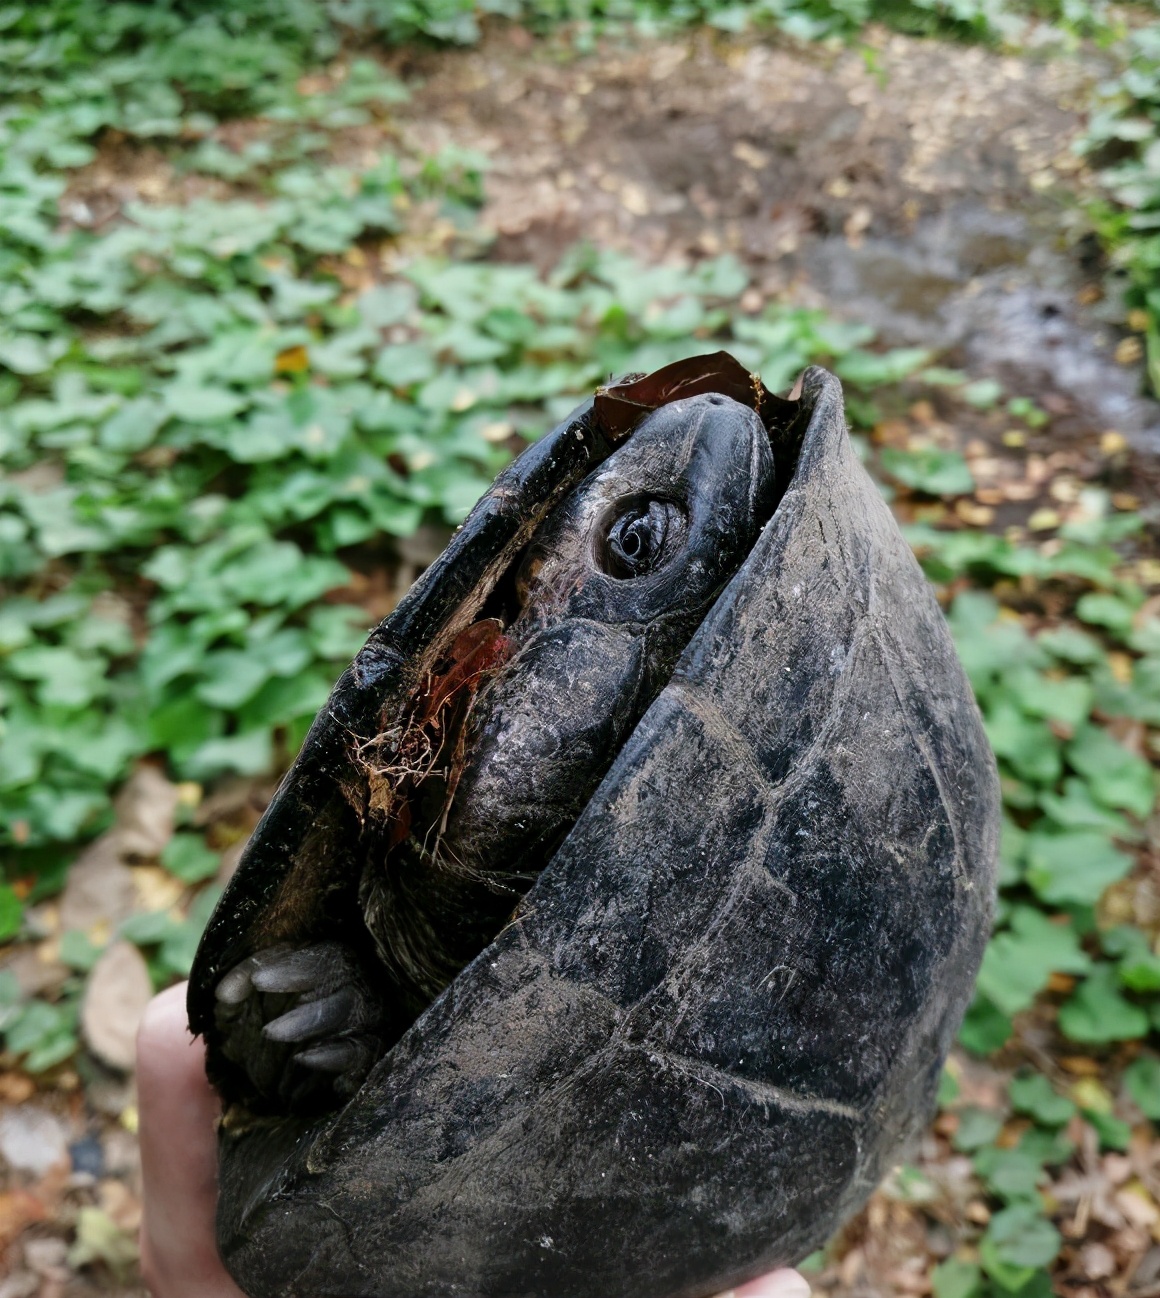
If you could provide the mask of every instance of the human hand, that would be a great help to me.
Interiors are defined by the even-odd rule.
[[[155,1298],[245,1298],[226,1271],[217,1252],[214,1231],[216,1193],[217,1147],[214,1126],[220,1107],[204,1073],[204,1048],[187,1030],[185,983],[157,995],[147,1008],[138,1035],[137,1083],[144,1200],[141,1234],[141,1265],[144,1282]],[[809,1285],[797,1271],[780,1269],[740,1286],[720,1298],[809,1298]]]
[[[809,1284],[801,1274],[794,1269],[782,1268],[759,1277],[721,1295],[717,1298],[809,1298],[811,1291]]]
[[[245,1298],[220,1261],[214,1234],[217,1163],[215,1124],[219,1111],[218,1099],[206,1079],[203,1044],[190,1035],[187,1025],[185,982],[156,995],[145,1011],[137,1038],[137,1085],[144,1202],[140,1241],[142,1278],[154,1298]]]

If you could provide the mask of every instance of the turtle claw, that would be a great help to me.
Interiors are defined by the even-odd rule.
[[[241,1004],[253,991],[252,976],[252,958],[231,969],[220,981],[215,989],[215,996],[219,1004],[230,1006]]]
[[[330,981],[335,961],[334,949],[336,944],[327,943],[300,949],[274,948],[250,959],[258,961],[251,978],[253,986],[259,991],[277,993],[306,992],[320,987]]]
[[[326,942],[299,949],[278,946],[248,957],[222,976],[215,989],[217,1026],[222,1033],[225,1056],[244,1070],[258,1096],[296,1112],[315,1110],[355,1092],[383,1049],[383,1010],[352,951],[339,943]]]
[[[355,1007],[356,998],[353,988],[343,988],[320,1000],[307,1001],[265,1025],[263,1035],[267,1040],[287,1043],[308,1041],[340,1033],[352,1018]]]
[[[296,1057],[297,1064],[326,1073],[343,1073],[347,1074],[358,1072],[362,1064],[364,1073],[369,1066],[370,1062],[363,1044],[353,1040],[347,1040],[314,1047],[299,1053]]]

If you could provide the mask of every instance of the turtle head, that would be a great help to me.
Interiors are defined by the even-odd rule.
[[[470,719],[466,764],[454,792],[442,845],[449,861],[490,876],[516,875],[527,880],[547,859],[590,797],[640,717],[670,676],[678,658],[713,601],[744,560],[774,506],[774,465],[769,435],[755,411],[724,395],[709,394],[678,401],[648,414],[630,437],[547,517],[515,571],[515,615],[506,631],[514,653],[477,700]]]

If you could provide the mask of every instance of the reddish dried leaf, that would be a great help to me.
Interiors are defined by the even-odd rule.
[[[618,441],[627,436],[646,413],[678,400],[707,393],[720,393],[752,408],[759,408],[763,389],[759,378],[751,374],[728,352],[719,352],[675,362],[647,375],[633,375],[597,391],[594,404],[598,421],[612,440]]]
[[[47,1206],[39,1197],[27,1191],[17,1190],[0,1194],[0,1249],[8,1247],[29,1225],[49,1219],[49,1212]]]

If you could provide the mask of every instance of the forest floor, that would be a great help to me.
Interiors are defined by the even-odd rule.
[[[868,452],[956,453],[972,470],[970,491],[894,488],[894,507],[903,524],[982,531],[1038,553],[1068,519],[1082,523],[1084,492],[1095,485],[1121,514],[1146,513],[1160,472],[1160,407],[1142,396],[1140,343],[1109,296],[1107,272],[1080,208],[1094,181],[1075,149],[1093,82],[1108,72],[1105,54],[1042,58],[914,39],[871,27],[857,49],[696,32],[662,39],[615,39],[588,55],[508,26],[466,51],[390,50],[376,55],[411,88],[410,99],[370,122],[335,132],[331,160],[364,167],[386,150],[427,156],[453,148],[486,157],[478,225],[469,229],[419,201],[376,263],[356,247],[333,268],[348,292],[362,292],[419,255],[477,256],[548,271],[580,240],[659,265],[733,253],[749,272],[737,313],[757,320],[772,301],[872,326],[881,344],[931,349],[955,381],[885,385],[862,427]],[[1062,1238],[1052,1273],[1057,1291],[1078,1298],[1160,1295],[1160,1144],[1118,1083],[1139,1043],[1068,1044],[1055,1026],[1060,1001],[1074,989],[1083,962],[1044,971],[1044,997],[1016,1017],[1016,1034],[989,1057],[956,1050],[947,1105],[917,1150],[808,1272],[816,1289],[849,1298],[906,1294],[962,1298],[978,1289],[978,1241],[993,1216],[1021,1203],[977,1156],[1017,1152],[1029,1131],[1051,1131],[1068,1149],[1037,1164],[1031,1182]],[[8,1248],[0,1298],[53,1298],[138,1290],[133,1239],[141,1208],[130,1028],[151,985],[133,956],[108,966],[81,1013],[88,1051],[33,1074],[11,1048],[0,1063],[0,1249]],[[52,998],[78,968],[60,955],[64,933],[115,934],[136,914],[189,913],[187,884],[158,862],[177,833],[198,832],[220,856],[216,882],[224,882],[274,786],[268,775],[183,782],[146,761],[121,791],[114,823],[74,863],[62,895],[39,902],[4,960],[26,997]],[[112,228],[131,202],[183,203],[241,193],[245,182],[181,173],[159,149],[110,138],[70,180],[61,213],[88,228]],[[442,546],[449,529],[431,522],[359,568],[345,595],[377,620]],[[1115,915],[1151,934],[1160,922],[1160,837],[1143,814]],[[1003,572],[989,583],[1036,634],[1073,616],[1045,585]],[[1065,1104],[1058,1123],[1010,1091],[1011,1078],[1030,1064]],[[1160,598],[1160,568],[1146,528],[1127,561],[1146,603]],[[1111,733],[1135,755],[1155,756],[1143,725],[1112,717]],[[220,128],[220,142],[239,150],[258,125],[241,119]],[[942,583],[951,595],[971,584],[960,569]],[[337,77],[330,67],[316,77],[321,92]]]

